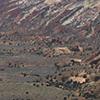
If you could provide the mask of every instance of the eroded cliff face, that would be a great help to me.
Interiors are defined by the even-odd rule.
[[[100,7],[100,1],[98,0],[87,0],[89,1],[83,0],[1,0],[0,3],[0,31],[10,31],[15,30],[19,32],[25,33],[29,32],[38,33],[62,33],[67,32],[68,29],[73,29],[73,31],[69,33],[71,33],[75,30],[79,32],[79,30],[83,30],[84,31],[87,27],[91,27],[91,25],[89,24],[94,23],[95,25],[95,20],[98,15],[99,15]],[[95,30],[99,30],[98,28]],[[98,26],[97,23],[96,25]]]

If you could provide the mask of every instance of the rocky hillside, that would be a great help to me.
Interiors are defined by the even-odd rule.
[[[100,0],[0,0],[0,100],[100,100]]]
[[[70,33],[80,33],[80,31],[84,34],[88,33],[88,29],[91,29],[91,25],[92,23],[94,27],[97,26],[96,31],[99,31],[100,15],[99,17],[100,8],[100,1],[98,0],[0,0],[0,31],[3,32],[15,31],[23,33],[28,33],[26,32],[35,33],[42,33],[40,34],[49,33]],[[99,18],[97,19],[98,16]],[[98,21],[99,19],[99,23]]]

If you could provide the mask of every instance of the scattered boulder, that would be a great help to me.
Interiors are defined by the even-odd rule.
[[[86,82],[86,78],[81,77],[77,77],[73,76],[74,77],[70,77],[71,80],[75,82],[77,82],[81,84]]]
[[[45,0],[45,3],[49,5],[57,3],[60,3],[62,1],[60,0]]]
[[[42,52],[44,56],[48,56],[52,57],[62,55],[70,54],[71,53],[70,49],[69,49],[66,47],[56,47],[51,49],[49,48],[44,48],[42,51]]]
[[[62,55],[65,54],[70,54],[71,53],[70,49],[69,49],[66,47],[55,47],[57,48],[53,48],[52,52],[53,50],[53,55],[56,56]]]
[[[76,82],[81,84],[86,83],[89,77],[84,71],[82,72],[76,76],[73,76],[68,79],[72,80],[74,82]]]
[[[70,61],[73,63],[81,63],[83,61],[80,59],[74,58]]]

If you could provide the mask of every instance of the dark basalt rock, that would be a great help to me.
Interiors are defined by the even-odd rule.
[[[74,81],[70,80],[64,83],[64,87],[68,89],[75,90],[79,88],[80,88],[81,84],[80,84],[76,82],[72,82]]]

